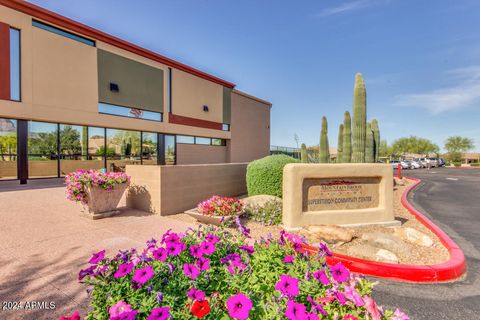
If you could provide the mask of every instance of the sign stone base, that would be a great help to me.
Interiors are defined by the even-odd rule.
[[[288,164],[284,167],[283,178],[283,226],[288,231],[297,230],[305,226],[325,224],[365,226],[370,225],[399,225],[394,219],[393,210],[393,168],[387,164]]]

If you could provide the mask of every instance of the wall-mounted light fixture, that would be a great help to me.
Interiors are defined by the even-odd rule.
[[[209,109],[208,105],[204,105],[203,107],[203,111],[206,112],[210,111],[209,110]]]
[[[119,92],[119,88],[118,84],[114,83],[111,82],[110,85],[110,91],[115,92]]]

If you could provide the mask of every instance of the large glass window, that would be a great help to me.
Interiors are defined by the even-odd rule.
[[[28,127],[28,166],[29,178],[42,177],[57,177],[58,175],[58,126],[57,124],[30,121]]]
[[[95,42],[94,41],[84,37],[75,34],[58,28],[35,20],[32,20],[32,25],[41,29],[60,35],[71,39],[88,45],[91,46],[95,46]]]
[[[16,101],[21,101],[20,70],[20,32],[18,29],[10,28],[10,99]]]
[[[17,179],[17,124],[16,120],[6,119],[0,119],[0,180],[9,179]]]
[[[105,129],[97,127],[88,127],[88,154],[89,164],[90,168],[95,169],[100,169],[105,167],[104,156],[105,158]]]
[[[208,145],[212,144],[211,143],[211,138],[197,137],[195,137],[195,144]]]
[[[141,164],[140,149],[140,132],[114,129],[107,129],[107,170],[112,171],[124,171],[126,164]]]
[[[162,113],[149,111],[133,108],[119,106],[103,103],[99,103],[98,107],[99,113],[126,117],[147,120],[157,121],[162,122]]]
[[[156,165],[157,163],[157,158],[158,134],[156,133],[142,132],[142,164],[147,165]]]
[[[81,169],[92,169],[91,164],[87,161],[88,139],[88,126],[77,126],[60,124],[60,174],[63,176],[71,172]]]
[[[191,136],[184,136],[178,135],[177,138],[177,143],[190,144],[194,144],[195,142],[195,137]]]
[[[171,135],[165,135],[165,151],[164,149],[165,155],[165,164],[168,165],[172,165],[176,164],[176,143],[175,136]]]

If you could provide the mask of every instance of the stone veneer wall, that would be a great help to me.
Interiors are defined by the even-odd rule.
[[[214,195],[229,196],[239,196],[247,193],[245,180],[247,163],[230,163],[225,164],[180,165],[172,166],[150,166],[126,165],[126,171],[131,177],[131,185],[127,193],[127,206],[133,208],[158,214],[164,216],[179,213],[195,207],[199,202]]]

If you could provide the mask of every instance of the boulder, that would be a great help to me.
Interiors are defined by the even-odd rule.
[[[387,263],[392,263],[396,264],[399,263],[398,257],[390,251],[384,249],[380,249],[376,247],[369,244],[359,244],[349,247],[346,253],[351,256],[367,260],[382,262]]]
[[[397,228],[395,231],[395,235],[413,244],[425,247],[431,247],[434,243],[434,241],[427,235],[413,228],[407,227],[405,228]]]
[[[377,232],[371,233],[364,233],[361,237],[362,240],[373,246],[393,252],[398,255],[408,255],[411,250],[410,246],[404,242],[401,238],[395,235],[387,233]]]
[[[353,233],[351,230],[333,225],[316,225],[314,226],[309,226],[303,229],[311,235],[309,236],[319,241],[324,241],[328,243],[346,242],[350,242],[353,237]]]
[[[269,195],[254,195],[256,196],[252,196],[241,199],[241,200],[244,204],[246,208],[257,207],[262,207],[268,202],[273,201],[277,201],[281,203],[282,203],[282,199],[278,197]]]

